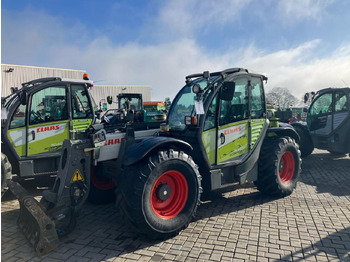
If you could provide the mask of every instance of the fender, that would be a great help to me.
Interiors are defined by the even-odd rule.
[[[143,159],[148,153],[157,148],[166,146],[167,147],[174,145],[185,151],[189,151],[193,150],[192,146],[188,143],[178,139],[167,137],[151,137],[142,140],[138,142],[132,144],[125,149],[124,162],[124,166],[129,166],[134,164]]]
[[[298,134],[292,126],[288,124],[284,124],[279,123],[280,127],[270,128],[268,128],[267,132],[267,136],[269,137],[276,136],[280,137],[284,136],[288,136],[292,138],[298,143],[299,143],[300,138]]]
[[[294,122],[289,125],[294,126],[298,126],[308,132],[309,132],[308,129],[307,123],[305,122],[297,121],[299,122]]]

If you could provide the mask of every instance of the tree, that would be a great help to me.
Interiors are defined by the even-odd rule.
[[[299,103],[297,98],[291,94],[289,90],[287,88],[279,87],[274,87],[271,91],[267,92],[266,95],[267,102],[272,104],[276,106],[283,109],[288,108],[291,106],[294,106]]]

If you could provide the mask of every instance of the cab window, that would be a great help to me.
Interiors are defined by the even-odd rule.
[[[347,97],[345,93],[341,92],[336,92],[335,95],[335,112],[341,112],[345,111],[345,112],[349,109],[347,108],[348,104]]]
[[[310,110],[310,114],[313,115],[317,115],[331,113],[332,111],[332,93],[326,93],[317,98],[312,105]]]
[[[216,125],[216,111],[217,99],[218,95],[216,95],[210,105],[208,111],[206,115],[204,126],[204,131],[207,130],[214,128]]]
[[[92,118],[92,113],[89,101],[87,92],[88,92],[83,85],[72,85],[72,95],[71,99],[72,103],[72,115],[73,119],[81,119]]]
[[[15,111],[10,122],[10,129],[17,128],[25,126],[25,121],[26,105],[24,105],[20,104]]]
[[[64,86],[57,87],[51,87],[41,90],[37,92],[32,96],[31,103],[29,124],[37,124],[45,122],[59,121],[68,119],[67,108],[66,90]]]
[[[253,77],[251,81],[251,117],[254,118],[262,118],[264,117],[265,107],[265,100],[263,90],[262,82],[260,78],[254,77]]]
[[[248,86],[246,78],[243,78],[235,80],[235,90],[233,98],[229,101],[221,100],[220,108],[220,112],[219,123],[221,126],[229,123],[234,122],[240,121],[248,118],[248,109],[249,105],[248,100],[248,89],[247,91]]]

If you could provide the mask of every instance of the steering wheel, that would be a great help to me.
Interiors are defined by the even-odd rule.
[[[40,123],[44,122],[44,120],[41,115],[39,111],[35,112],[36,111],[31,111],[31,113],[34,117],[35,118],[31,121],[34,123]]]

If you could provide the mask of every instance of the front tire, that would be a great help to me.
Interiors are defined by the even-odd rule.
[[[269,195],[283,197],[291,194],[296,187],[299,175],[301,171],[301,161],[299,148],[294,139],[287,137],[282,137],[278,138],[269,138],[264,141],[260,154],[259,163],[259,169],[258,180],[256,184],[259,190],[264,193]]]
[[[186,228],[194,216],[200,203],[201,185],[201,178],[198,171],[198,168],[190,156],[183,152],[170,149],[151,154],[147,159],[144,159],[132,166],[126,167],[125,171],[122,176],[119,190],[116,191],[117,197],[117,206],[121,211],[126,221],[137,231],[153,239],[162,239],[174,236],[179,233],[182,229]]]

